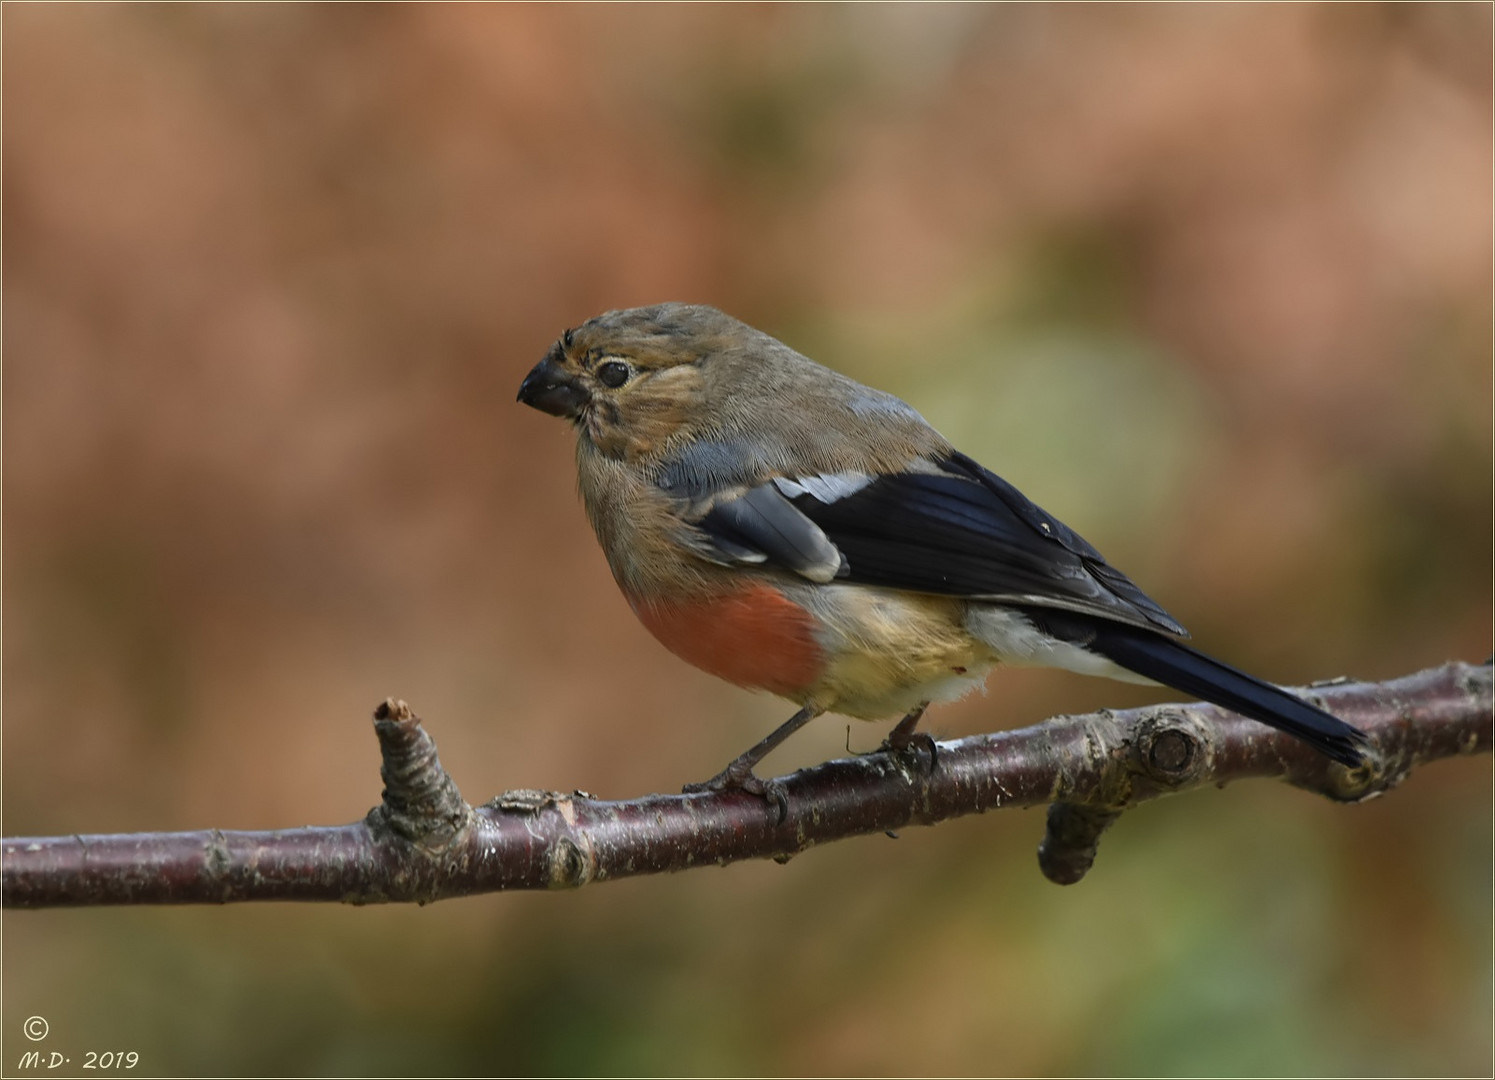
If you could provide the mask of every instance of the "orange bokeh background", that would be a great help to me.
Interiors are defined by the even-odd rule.
[[[1280,682],[1394,675],[1491,652],[1491,14],[1483,5],[896,6],[8,5],[4,13],[4,827],[6,835],[334,823],[358,818],[380,792],[368,712],[387,694],[414,704],[471,802],[517,786],[629,796],[704,778],[787,715],[786,706],[694,673],[647,637],[616,592],[579,507],[567,427],[513,403],[518,381],[562,329],[602,310],[668,299],[714,303],[844,372],[904,396],[957,443],[1086,535],[1192,629],[1200,645]],[[1431,766],[1384,800],[1348,810],[1266,783],[1167,800],[1123,818],[1084,884],[1058,890],[1036,874],[1037,815],[1006,813],[816,850],[800,858],[548,895],[486,897],[411,910],[291,907],[7,913],[3,1060],[15,1059],[25,1016],[47,1015],[55,1047],[139,1049],[150,1073],[1477,1073],[1490,1063],[1490,765],[1477,758]],[[1052,672],[1002,672],[982,695],[931,713],[931,729],[950,737],[1160,695]],[[771,759],[780,770],[877,743],[883,730],[824,718]]]

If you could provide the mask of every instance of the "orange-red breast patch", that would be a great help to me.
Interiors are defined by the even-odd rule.
[[[700,669],[743,687],[764,689],[795,700],[818,680],[825,658],[814,637],[815,618],[770,585],[754,584],[732,593],[701,601],[680,603],[628,598],[641,623],[670,651]]]

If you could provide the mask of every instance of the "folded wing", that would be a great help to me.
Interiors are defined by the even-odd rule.
[[[1016,488],[957,452],[919,469],[874,477],[854,472],[774,479],[716,503],[698,524],[737,561],[771,561],[816,581],[845,580],[909,590],[1076,611],[1182,636],[1184,628],[1069,528],[1024,497]]]
[[[962,454],[954,453],[895,474],[873,476],[857,473],[775,478],[716,501],[698,524],[719,560],[780,565],[818,583],[839,580],[1005,603],[1023,614],[1040,633],[1110,659],[1123,668],[1220,704],[1291,733],[1347,766],[1361,762],[1365,738],[1359,731],[1293,695],[1181,644],[1185,629],[1081,537],[1022,495],[1016,488]]]

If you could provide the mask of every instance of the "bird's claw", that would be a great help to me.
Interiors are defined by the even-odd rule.
[[[938,761],[938,745],[933,736],[925,732],[914,731],[903,737],[892,735],[879,747],[879,751],[894,754],[904,754],[919,750],[927,754],[928,766],[925,775],[933,775]]]
[[[740,790],[760,797],[775,808],[775,824],[782,824],[788,814],[788,797],[780,781],[772,779],[765,781],[754,774],[750,768],[737,768],[734,763],[707,781],[684,785],[683,794],[694,794]]]

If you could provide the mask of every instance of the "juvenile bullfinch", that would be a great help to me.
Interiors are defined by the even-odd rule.
[[[799,705],[796,715],[696,790],[738,787],[777,798],[752,771],[757,762],[803,724],[827,710],[868,720],[902,715],[886,745],[899,750],[934,743],[915,729],[928,703],[956,698],[981,683],[996,664],[1049,665],[1087,674],[1168,685],[1283,730],[1349,767],[1361,764],[1365,735],[1317,707],[1183,644],[1185,629],[1081,537],[948,442],[905,402],[818,365],[775,339],[709,306],[668,303],[605,313],[565,332],[521,384],[518,400],[575,424],[581,497],[616,581],[641,622],[670,652],[739,686],[769,690]]]

